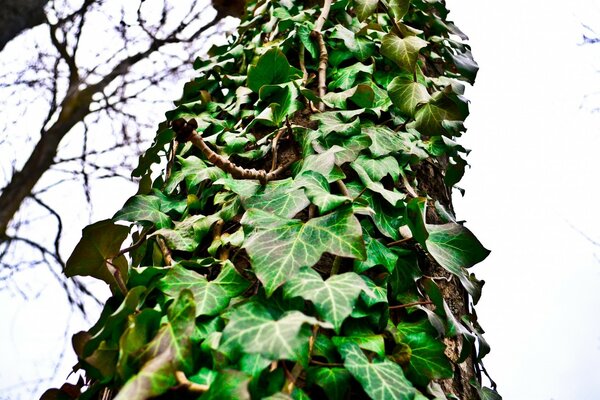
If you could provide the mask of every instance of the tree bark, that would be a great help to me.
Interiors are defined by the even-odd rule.
[[[3,11],[0,14],[0,26],[3,26],[0,30],[0,51],[4,48],[7,43],[24,31],[44,23],[45,18],[44,7],[49,0],[5,0],[1,6]]]

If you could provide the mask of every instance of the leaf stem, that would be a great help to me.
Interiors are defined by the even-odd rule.
[[[185,388],[188,392],[197,394],[201,394],[206,392],[209,390],[209,386],[192,382],[187,378],[184,372],[180,371],[175,371],[175,377],[180,387]]]
[[[428,305],[435,304],[431,301],[419,301],[415,302],[403,304],[391,306],[387,307],[390,309],[398,309],[410,307],[418,305]]]
[[[319,96],[321,100],[319,104],[319,111],[325,111],[325,103],[323,102],[323,98],[327,92],[326,79],[327,72],[328,54],[325,42],[322,33],[322,29],[328,18],[332,2],[332,0],[325,0],[321,12],[321,13],[316,22],[314,30],[311,32],[311,36],[317,39],[319,50],[318,83]]]

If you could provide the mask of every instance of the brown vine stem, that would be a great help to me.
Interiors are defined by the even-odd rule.
[[[341,363],[327,363],[315,360],[310,360],[310,363],[321,366],[328,367],[342,367],[345,366]]]
[[[180,387],[185,388],[188,392],[196,394],[201,394],[206,392],[209,390],[209,386],[192,382],[187,378],[184,372],[180,371],[175,371],[175,377]]]
[[[332,0],[325,0],[321,12],[321,13],[316,22],[314,30],[311,32],[311,36],[317,39],[319,50],[318,83],[319,96],[322,100],[319,104],[319,111],[325,111],[325,104],[323,99],[327,91],[326,80],[328,58],[328,54],[325,42],[322,33],[322,29],[328,18],[332,2]]]
[[[300,363],[296,362],[290,374],[286,371],[288,377],[285,384],[283,389],[284,393],[291,394],[293,390],[297,380],[301,373],[303,369]],[[319,329],[319,325],[315,324],[313,327],[311,336],[309,339],[309,347],[308,351],[309,361],[311,356]]]
[[[211,163],[232,175],[235,179],[257,179],[264,185],[269,181],[273,180],[280,176],[295,160],[291,161],[268,173],[264,170],[246,169],[237,165],[220,155],[214,152],[204,141],[201,135],[196,132],[197,122],[193,119],[187,122],[183,119],[173,120],[173,130],[177,133],[178,141],[182,142],[189,141],[197,147]]]
[[[163,238],[161,237],[157,237],[157,243],[163,256],[164,261],[166,266],[171,266],[173,262],[171,251],[166,244]]]
[[[413,238],[411,237],[407,238],[405,238],[395,241],[388,243],[387,246],[389,247],[397,245],[410,241]]]
[[[277,166],[277,160],[278,156],[277,152],[278,148],[278,143],[281,137],[289,128],[289,120],[286,119],[286,127],[284,127],[280,128],[278,132],[272,141],[272,163],[270,172],[276,170]]]
[[[431,301],[419,301],[415,302],[403,304],[391,306],[389,306],[389,309],[398,309],[410,307],[420,305],[428,305],[435,304]]]

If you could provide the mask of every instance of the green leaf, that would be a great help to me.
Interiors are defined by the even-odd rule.
[[[411,117],[415,115],[416,108],[421,104],[427,103],[431,97],[427,91],[426,87],[420,83],[416,82],[404,77],[395,77],[387,88],[390,98],[395,106],[405,115]]]
[[[371,180],[377,182],[379,181],[387,175],[391,177],[394,182],[398,182],[400,166],[394,157],[390,156],[379,158],[372,158],[365,155],[360,155],[352,164],[361,166]]]
[[[215,380],[210,385],[209,390],[200,397],[201,400],[224,400],[229,399],[250,400],[250,394],[248,390],[248,385],[250,381],[251,377],[244,373],[236,370],[227,369],[219,372]]]
[[[451,88],[449,85],[444,91],[433,94],[429,102],[419,107],[415,114],[415,119],[414,128],[424,135],[432,136],[444,134],[447,134],[448,128],[454,126],[447,121],[464,121],[468,114],[468,108],[466,104],[463,100],[452,94],[447,93]]]
[[[401,20],[405,16],[409,9],[411,0],[389,0],[389,8],[392,14],[396,20]]]
[[[295,69],[291,67],[286,57],[280,49],[273,47],[263,54],[255,65],[250,65],[248,69],[248,87],[257,94],[264,85],[271,85],[285,83],[297,77]]]
[[[127,327],[121,336],[119,342],[119,359],[117,365],[117,370],[121,378],[125,380],[131,376],[137,371],[135,363],[133,362],[143,348],[152,338],[159,328],[161,315],[159,311],[151,309],[145,309],[134,315],[129,315]]]
[[[374,182],[369,176],[369,175],[362,166],[361,164],[354,163],[350,164],[357,174],[364,185],[370,190],[379,194],[387,201],[393,206],[395,207],[402,203],[407,196],[401,193],[400,193],[393,188],[393,186],[391,190],[386,189],[382,183],[378,181]]]
[[[415,70],[416,63],[420,49],[426,46],[427,42],[415,36],[408,36],[402,39],[392,32],[383,37],[381,47],[381,53],[395,63],[402,69],[411,72]]]
[[[297,24],[297,34],[305,48],[307,49],[312,58],[316,60],[319,56],[319,52],[318,47],[312,40],[310,36],[312,31],[311,27],[310,27],[306,23],[302,24]]]
[[[67,261],[64,272],[67,277],[80,276],[91,276],[101,280],[115,288],[117,285],[115,274],[117,271],[126,282],[128,274],[127,271],[128,267],[126,259],[123,255],[113,258],[119,253],[121,245],[127,237],[129,232],[129,228],[124,226],[115,224],[110,220],[103,220],[95,223],[84,228],[82,232],[82,237]]]
[[[333,182],[344,178],[345,176],[341,170],[337,166],[336,154],[344,150],[339,146],[335,145],[323,153],[317,154],[312,154],[304,158],[300,169],[297,173],[298,176],[308,171],[313,171],[318,173],[325,177],[328,182]]]
[[[446,347],[444,343],[434,338],[423,332],[408,335],[404,337],[403,342],[409,346],[411,350],[410,363],[409,369],[416,377],[420,377],[424,376],[430,379],[442,379],[451,378],[453,374],[452,366],[449,361],[444,352]]]
[[[113,220],[118,220],[134,222],[145,221],[153,222],[157,229],[170,227],[171,219],[165,213],[161,211],[161,201],[158,197],[151,195],[136,195],[127,200],[127,201],[121,210],[120,210],[113,216]]]
[[[284,359],[297,361],[303,352],[303,347],[308,345],[308,340],[311,335],[311,330],[307,325],[318,325],[324,328],[332,328],[331,324],[321,322],[298,311],[290,311],[285,313],[278,319],[274,318],[269,312],[266,307],[255,302],[250,302],[236,308],[230,317],[230,321],[224,329],[219,350],[231,359],[241,352],[247,354],[259,354],[268,359],[275,360]]]
[[[256,208],[283,217],[288,218],[292,217],[309,205],[309,200],[302,189],[297,186],[294,181],[290,178],[284,180],[272,181],[263,186],[256,181],[246,180],[237,180],[230,178],[225,178],[216,182],[216,184],[222,184],[230,190],[239,195],[244,209]]]
[[[321,277],[316,271],[311,268],[303,268],[296,274],[292,278],[287,281],[284,287],[284,292],[287,297],[291,297],[298,296],[313,303],[320,317],[324,320],[332,323],[336,332],[339,332],[343,322],[350,314],[359,295],[362,290],[367,290],[367,287],[358,274],[351,272],[332,276],[325,281]]]
[[[401,367],[395,363],[385,358],[379,361],[370,362],[357,345],[353,343],[346,343],[339,349],[344,359],[344,365],[350,373],[361,385],[367,394],[374,400],[387,400],[391,399],[402,400],[412,400],[417,392],[410,382],[405,377]]]
[[[366,259],[364,261],[356,260],[354,262],[354,272],[361,273],[369,269],[378,265],[384,266],[391,274],[396,267],[396,263],[398,259],[398,255],[396,253],[376,239],[371,237],[363,228],[363,237],[365,242],[367,255]]]
[[[329,184],[324,176],[317,172],[313,171],[306,171],[295,178],[294,182],[295,186],[304,188],[306,195],[310,201],[318,207],[320,213],[324,214],[352,201],[352,199],[344,196],[331,194]]]
[[[360,108],[370,108],[372,107],[375,95],[373,89],[368,85],[364,84],[360,84],[352,88],[341,92],[329,92],[323,97],[322,101],[329,107],[345,110],[349,109],[347,101],[350,100]]]
[[[351,136],[359,133],[361,128],[360,118],[356,118],[350,122],[338,111],[332,111],[315,114],[313,114],[311,118],[313,120],[319,121],[319,131],[325,136],[333,132],[345,136]]]
[[[274,85],[265,85],[261,87],[259,94],[260,99],[270,105],[256,116],[256,119],[267,123],[267,125],[280,126],[286,118],[298,110],[302,109],[303,105],[298,99],[299,95],[299,91],[293,83]]]
[[[354,32],[342,25],[339,24],[334,27],[331,38],[343,40],[346,48],[361,62],[365,61],[374,54],[376,48],[375,44],[370,40],[356,36]]]
[[[168,389],[176,384],[174,372],[181,369],[189,372],[191,365],[191,347],[190,338],[194,330],[194,324],[195,306],[193,296],[190,291],[183,291],[173,304],[168,311],[168,322],[164,323],[154,339],[148,344],[141,356],[143,364],[137,375],[128,380],[116,396],[114,400],[145,400],[165,393]]]
[[[385,356],[385,346],[384,339],[383,335],[369,334],[367,335],[358,335],[336,336],[332,337],[332,340],[336,347],[340,348],[346,343],[353,343],[359,346],[361,348],[373,352],[382,357]]]
[[[214,181],[226,175],[224,171],[217,167],[208,167],[204,161],[195,156],[190,156],[186,158],[180,156],[176,156],[181,165],[181,169],[175,170],[166,182],[164,190],[168,195],[173,192],[181,182],[185,180],[186,186],[189,192],[192,192],[194,187],[195,187],[205,180],[210,180]]]
[[[372,143],[369,149],[372,155],[376,157],[382,157],[394,152],[402,150],[406,148],[400,133],[396,132],[385,126],[381,125],[362,126],[362,132],[368,135],[371,139]]]
[[[426,225],[429,236],[425,243],[428,251],[443,268],[456,275],[459,276],[464,275],[463,268],[468,268],[482,261],[489,255],[490,251],[484,248],[483,246],[470,230],[457,223],[449,223],[441,225]]]
[[[328,85],[328,89],[331,90],[339,88],[343,90],[351,89],[358,78],[361,72],[367,74],[373,74],[373,64],[367,65],[359,62],[350,66],[333,70],[331,81]]]
[[[378,6],[379,0],[354,0],[355,7],[354,8],[358,19],[362,22],[369,17],[376,11]]]
[[[212,225],[220,218],[217,215],[205,216],[199,214],[191,216],[180,222],[175,222],[175,229],[161,229],[154,232],[148,237],[159,235],[163,237],[170,249],[191,252],[195,250]]]
[[[266,212],[250,208],[245,214],[241,222],[250,231],[247,235],[243,246],[249,254],[253,269],[264,286],[266,291],[269,296],[282,284],[302,267],[310,267],[317,263],[321,256],[325,252],[344,257],[364,259],[365,253],[360,224],[350,209],[340,210],[318,218],[311,219],[305,223],[299,220],[281,218]]]
[[[328,399],[333,400],[342,400],[344,399],[349,387],[351,377],[348,371],[344,368],[336,368],[314,367],[308,369],[308,382],[320,386],[326,394]]]
[[[230,299],[243,293],[249,287],[249,282],[239,275],[230,260],[223,263],[221,271],[216,279],[212,281],[208,281],[206,277],[176,264],[159,283],[158,288],[169,297],[176,298],[182,290],[187,289],[192,292],[196,301],[196,317],[203,315],[209,316],[213,316],[217,315],[228,306]]]

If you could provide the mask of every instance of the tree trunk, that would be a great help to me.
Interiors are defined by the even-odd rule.
[[[0,14],[0,26],[3,26],[0,30],[0,52],[8,42],[25,30],[32,28],[43,23],[45,19],[44,7],[49,0],[5,0],[2,4],[2,11]]]
[[[495,391],[481,387],[480,362],[488,349],[470,306],[479,299],[481,284],[465,269],[484,259],[489,251],[452,215],[451,188],[462,176],[465,150],[452,139],[462,134],[468,110],[460,80],[473,81],[477,67],[466,45],[450,39],[450,34],[463,35],[446,18],[445,5],[434,1],[390,2],[378,1],[270,2],[250,2],[236,40],[211,50],[212,59],[196,62],[199,77],[185,86],[184,93],[135,171],[146,182],[112,219],[89,226],[67,264],[66,275],[91,275],[108,282],[115,293],[98,324],[88,333],[79,333],[74,340],[80,365],[93,380],[83,396],[116,394],[116,399],[178,398],[182,396],[212,398],[445,399],[499,398]],[[148,186],[150,170],[162,152],[170,155],[165,175]],[[115,221],[133,221],[133,246],[120,250],[127,229]]]

